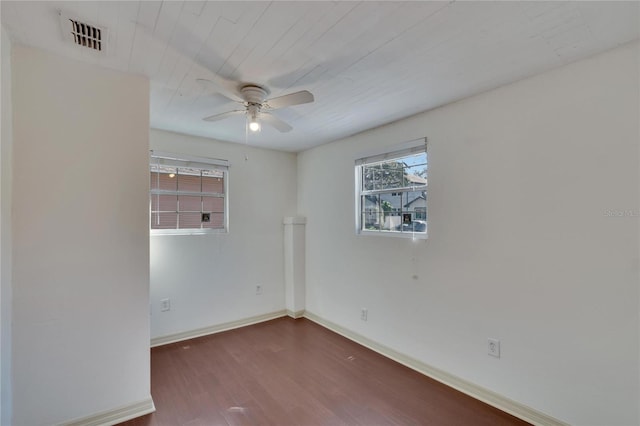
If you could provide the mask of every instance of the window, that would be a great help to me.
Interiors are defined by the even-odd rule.
[[[427,161],[426,139],[408,143],[409,147],[356,160],[355,164],[356,182],[356,210],[357,232],[362,234],[392,235],[426,239],[427,231]]]
[[[228,231],[227,205],[227,187],[228,161],[187,156],[152,151],[150,163],[150,228],[152,234],[203,234]]]

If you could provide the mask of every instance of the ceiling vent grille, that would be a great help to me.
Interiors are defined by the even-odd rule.
[[[78,20],[69,19],[72,29],[71,33],[75,43],[81,46],[87,47],[98,51],[102,51],[102,29],[94,26],[77,21]]]
[[[76,45],[84,47],[98,53],[104,53],[107,47],[108,33],[107,29],[73,17],[66,15],[62,12],[59,12],[61,26],[64,38]]]

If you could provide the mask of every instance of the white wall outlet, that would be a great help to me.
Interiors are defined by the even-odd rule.
[[[263,291],[262,286],[260,285],[256,285],[256,295],[261,295]]]
[[[488,354],[497,358],[500,358],[500,341],[496,339],[489,338],[488,341]]]
[[[366,308],[362,308],[361,311],[361,320],[366,321],[367,321],[368,315],[368,310]]]
[[[160,301],[160,311],[163,312],[170,311],[171,308],[170,299],[163,299],[161,300]]]

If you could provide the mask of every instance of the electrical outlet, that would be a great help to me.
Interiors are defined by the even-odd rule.
[[[263,291],[262,286],[260,285],[256,285],[256,295],[261,295]]]
[[[163,312],[170,311],[171,308],[170,299],[163,299],[161,300],[160,301],[160,311]]]
[[[368,314],[368,310],[366,308],[362,308],[361,311],[361,320],[366,321],[367,321]]]
[[[496,339],[489,338],[488,341],[488,354],[497,358],[500,358],[500,341]]]

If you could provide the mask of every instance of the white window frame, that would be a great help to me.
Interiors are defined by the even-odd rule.
[[[362,214],[363,208],[362,203],[363,195],[398,192],[418,191],[423,190],[427,192],[428,183],[423,186],[416,186],[368,191],[363,189],[362,174],[362,168],[367,165],[388,161],[408,156],[412,154],[423,153],[427,154],[427,167],[428,165],[428,148],[427,139],[426,137],[390,147],[384,150],[380,150],[366,153],[361,153],[354,161],[355,165],[354,169],[355,173],[355,231],[357,235],[377,236],[418,239],[427,239],[429,223],[428,216],[428,194],[427,197],[425,211],[426,218],[425,221],[427,225],[425,232],[403,231],[368,230],[363,228],[362,219]]]
[[[195,228],[173,229],[151,229],[151,198],[155,195],[162,195],[164,191],[150,188],[149,195],[149,225],[150,235],[204,235],[229,233],[229,200],[228,196],[229,178],[229,162],[225,160],[194,156],[154,150],[150,150],[149,167],[156,164],[177,167],[223,172],[223,194],[220,195],[224,198],[224,228]],[[190,193],[184,195],[196,195]],[[175,191],[176,195],[180,191]]]

